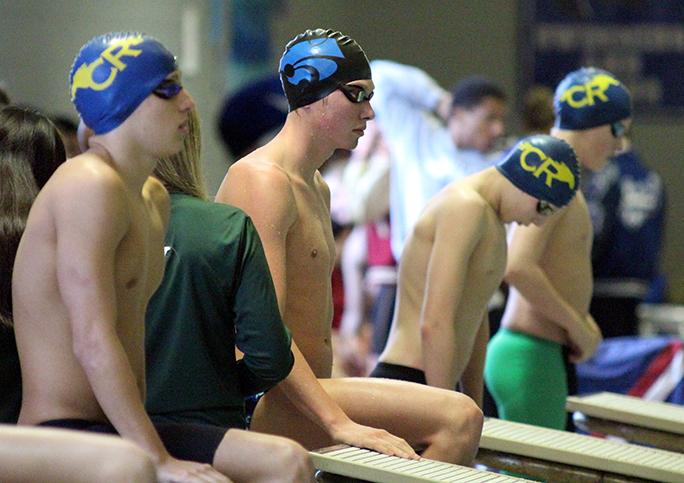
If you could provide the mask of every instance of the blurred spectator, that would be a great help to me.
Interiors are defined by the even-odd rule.
[[[374,121],[367,123],[366,133],[352,153],[343,175],[343,188],[346,193],[346,208],[350,219],[356,226],[343,246],[342,265],[345,298],[344,311],[340,326],[341,355],[343,367],[349,375],[366,375],[384,348],[392,318],[396,291],[396,264],[390,248],[389,198],[389,183],[390,161],[389,152]],[[366,330],[365,322],[370,322],[371,334]]]
[[[258,147],[268,142],[283,125],[288,111],[287,104],[279,77],[274,75],[248,84],[225,98],[217,121],[219,136],[228,153],[234,161],[243,157]]]
[[[522,123],[523,137],[532,134],[547,134],[551,129],[555,120],[555,116],[553,108],[553,92],[550,88],[540,85],[532,85],[526,92],[524,96],[522,110],[521,114],[522,118]]]
[[[652,282],[659,276],[659,266],[664,237],[666,197],[662,178],[644,165],[628,139],[625,139],[625,150],[611,160],[604,170],[594,173],[584,173],[581,187],[589,206],[594,232],[592,255],[594,289],[590,312],[600,327],[605,338],[621,336],[638,335],[636,308],[646,295]]]
[[[392,251],[396,259],[400,258],[403,245],[418,217],[428,200],[449,183],[493,165],[498,158],[492,154],[505,131],[506,95],[497,84],[483,77],[475,76],[464,79],[449,92],[440,87],[433,79],[420,69],[384,60],[376,60],[371,63],[375,92],[372,104],[376,114],[376,120],[391,155],[390,204]]]
[[[20,367],[13,327],[13,314],[11,277],[17,249],[26,224],[30,209],[37,194],[52,174],[65,159],[65,152],[57,129],[44,115],[32,109],[12,106],[0,107],[0,174],[0,191],[2,198],[0,205],[0,389],[0,423],[16,423],[19,415],[22,389]]]

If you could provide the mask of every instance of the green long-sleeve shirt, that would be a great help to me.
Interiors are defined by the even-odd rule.
[[[244,427],[244,397],[269,389],[289,374],[294,362],[290,348],[291,338],[280,317],[274,287],[260,240],[251,220],[239,209],[223,204],[207,202],[187,195],[174,193],[171,197],[171,219],[165,242],[166,273],[161,285],[150,301],[146,316],[146,357],[147,393],[146,406],[149,413],[158,418],[182,422],[202,422],[228,427]],[[235,361],[235,345],[245,354],[242,360]]]

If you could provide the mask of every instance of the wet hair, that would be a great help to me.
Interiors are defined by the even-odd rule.
[[[169,192],[182,193],[205,200],[207,196],[203,181],[203,176],[201,164],[201,137],[200,122],[196,110],[192,110],[188,118],[189,131],[184,141],[183,149],[179,153],[159,159],[153,175],[160,180]]]
[[[485,98],[490,97],[505,102],[507,98],[506,94],[500,86],[488,78],[481,76],[470,76],[457,83],[451,90],[452,98],[452,102],[451,106],[452,110],[457,107],[468,109],[474,108],[482,102]]]
[[[12,106],[0,107],[0,191],[1,195],[0,200],[0,325],[12,326],[11,276],[18,244],[25,228],[30,209],[39,191],[54,172],[66,159],[65,149],[60,135],[57,129],[49,119],[38,111],[28,108]]]

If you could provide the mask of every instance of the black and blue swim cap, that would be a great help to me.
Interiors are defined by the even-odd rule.
[[[579,187],[580,171],[576,155],[572,147],[566,142],[558,138],[547,135],[532,135],[521,140],[496,167],[509,181],[522,191],[537,199],[546,201],[558,207],[564,206],[571,201]]]
[[[338,31],[319,29],[304,31],[287,44],[279,65],[279,71],[284,92],[288,100],[289,110],[292,111],[322,99],[343,85],[353,81],[371,79],[371,71],[368,59],[362,49],[354,40]]]
[[[631,96],[627,88],[612,74],[604,70],[590,67],[577,70],[569,73],[559,84],[554,95],[555,127],[567,130],[583,130],[617,122],[632,116],[632,107]]]
[[[177,69],[175,57],[158,41],[150,36],[135,32],[117,32],[101,35],[93,38],[81,48],[72,65],[69,78],[71,99],[84,122],[97,134],[104,134],[114,129],[124,122],[166,77]]]

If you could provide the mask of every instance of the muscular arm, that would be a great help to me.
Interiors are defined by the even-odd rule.
[[[211,482],[230,483],[228,479],[208,465],[174,459],[169,455],[144,409],[143,396],[145,389],[138,386],[134,372],[117,332],[120,315],[117,304],[126,299],[124,295],[117,292],[116,253],[130,226],[131,214],[129,210],[127,189],[116,174],[108,168],[94,164],[67,179],[58,204],[54,207],[57,236],[57,280],[60,293],[69,314],[72,336],[72,349],[86,376],[94,395],[108,420],[122,437],[132,441],[148,452],[157,466],[158,481]],[[160,224],[165,226],[168,215],[164,213],[165,189],[155,194]],[[145,186],[143,196],[150,195]],[[144,319],[132,323],[144,324]]]
[[[237,366],[242,394],[246,396],[269,389],[287,376],[290,372],[294,363],[293,355],[290,349],[291,335],[282,322],[269,269],[258,234],[251,221],[245,218],[242,240],[242,263],[238,274],[227,274],[227,276],[236,277],[238,285],[235,295],[236,329],[236,344],[243,355]]]
[[[489,340],[489,322],[486,310],[479,327],[470,358],[461,378],[461,388],[463,393],[471,397],[478,405],[481,409],[483,406],[483,373],[485,364],[487,344]]]
[[[553,285],[541,266],[541,260],[555,226],[562,222],[565,212],[561,212],[552,217],[542,226],[516,226],[509,245],[508,260],[505,279],[512,286],[547,320],[558,325],[565,330],[570,340],[582,354],[593,351],[600,338],[600,333],[596,334],[596,325],[589,314],[581,314],[570,305]]]
[[[241,162],[232,166],[217,195],[217,201],[229,203],[242,209],[251,217],[260,235],[274,283],[281,314],[285,313],[287,298],[287,236],[297,217],[296,203],[288,175],[275,166]],[[389,454],[418,458],[408,444],[384,431],[359,425],[352,421],[322,387],[294,340],[292,350],[295,360],[291,374],[279,385],[293,404],[329,434],[334,440],[357,446],[366,447]]]
[[[435,233],[426,278],[421,315],[422,350],[425,374],[429,385],[452,390],[460,379],[466,367],[470,353],[467,342],[473,340],[473,335],[465,333],[465,328],[456,323],[459,307],[467,282],[466,277],[470,258],[481,237],[483,211],[484,207],[479,203],[467,200],[461,203],[445,203],[435,215]]]
[[[64,191],[56,212],[57,238],[57,270],[59,289],[69,313],[73,340],[73,350],[86,375],[98,402],[108,419],[122,436],[133,441],[152,454],[156,461],[169,457],[144,409],[141,392],[116,330],[118,318],[115,279],[115,256],[119,245],[129,228],[130,219],[126,199],[125,187],[115,175],[102,169],[86,180],[72,180],[75,189]]]

